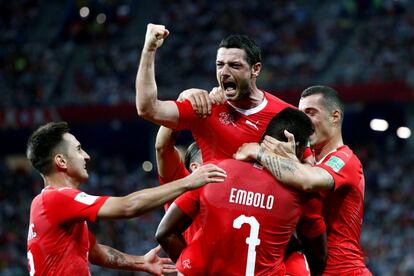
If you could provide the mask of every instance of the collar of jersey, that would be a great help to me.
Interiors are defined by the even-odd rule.
[[[266,99],[266,95],[263,99],[263,100],[258,106],[248,109],[243,109],[236,107],[229,102],[226,102],[231,106],[238,112],[242,114],[247,116],[250,115],[254,114],[258,112],[259,112],[265,108],[268,102],[267,97]]]

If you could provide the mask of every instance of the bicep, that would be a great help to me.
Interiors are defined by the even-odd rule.
[[[318,190],[329,190],[333,188],[334,186],[334,179],[332,175],[326,170],[320,167],[314,166],[315,167],[306,166],[308,165],[303,165],[305,175],[305,179],[308,179],[308,184],[311,191]]]
[[[122,197],[109,197],[100,208],[98,212],[97,217],[103,219],[109,219],[126,218],[127,216],[126,212],[126,208],[124,208],[126,200]]]
[[[106,260],[106,253],[103,246],[97,243],[95,243],[95,244],[91,249],[89,252],[89,262],[96,265],[101,265],[105,264]]]
[[[179,111],[177,106],[175,102],[173,101],[165,101],[157,100],[151,117],[146,119],[148,119],[157,124],[170,128],[176,128],[178,124],[179,120]]]
[[[188,228],[192,221],[191,217],[185,214],[174,202],[167,211],[160,223],[158,227],[156,235],[157,239],[162,239],[167,237],[171,234],[181,234],[184,230]]]
[[[173,146],[174,147],[169,147],[161,150],[157,150],[156,153],[156,158],[158,170],[158,173],[161,178],[165,180],[170,181],[174,180],[174,177],[181,163],[182,163],[178,150]]]

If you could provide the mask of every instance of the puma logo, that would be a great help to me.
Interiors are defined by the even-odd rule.
[[[247,120],[245,122],[246,124],[251,126],[257,130],[259,130],[257,126],[259,122],[258,120],[256,123],[252,123],[251,121]]]

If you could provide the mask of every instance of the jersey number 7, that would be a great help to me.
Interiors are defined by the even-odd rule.
[[[250,225],[250,235],[246,239],[246,243],[248,246],[248,250],[246,268],[246,276],[253,276],[255,270],[256,252],[255,247],[260,244],[260,239],[258,239],[260,225],[256,218],[252,216],[248,217],[244,215],[240,215],[240,216],[236,218],[233,222],[233,228],[240,229],[242,225],[246,223]]]

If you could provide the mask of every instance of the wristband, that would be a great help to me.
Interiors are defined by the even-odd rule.
[[[260,147],[260,149],[257,155],[257,158],[256,158],[259,163],[260,163],[263,161],[261,160],[265,151],[266,150],[262,147]]]

